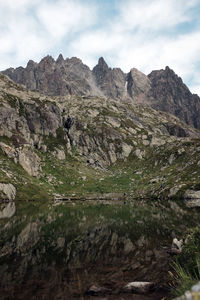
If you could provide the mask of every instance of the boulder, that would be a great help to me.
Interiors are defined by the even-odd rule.
[[[53,153],[53,154],[57,159],[61,160],[65,160],[66,157],[65,152],[63,149],[56,148]]]
[[[2,193],[5,194],[6,199],[5,200],[13,201],[14,200],[16,195],[16,191],[15,187],[11,184],[0,183],[0,192],[4,192]]]
[[[155,284],[152,282],[132,282],[128,283],[125,287],[124,285],[123,290],[125,292],[132,293],[145,294],[151,292],[155,288]]]
[[[40,159],[32,150],[28,148],[25,148],[20,151],[19,152],[18,157],[18,161],[19,163],[27,173],[31,176],[39,177],[39,176],[41,169],[40,163]]]
[[[15,214],[16,210],[15,204],[14,202],[10,202],[8,203],[3,205],[3,209],[1,210],[0,211],[0,219],[9,218],[10,218]]]
[[[14,159],[15,164],[16,163],[19,163],[25,171],[27,171],[28,174],[32,176],[39,177],[39,174],[41,170],[40,161],[40,159],[32,149],[28,146],[15,148],[8,145],[2,142],[0,143],[0,147],[2,150],[9,158]]]

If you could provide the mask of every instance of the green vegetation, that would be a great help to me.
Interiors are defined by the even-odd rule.
[[[192,286],[200,280],[200,238],[199,231],[200,233],[200,228],[199,226],[195,228],[191,228],[187,230],[188,233],[185,244],[182,251],[178,256],[176,260],[173,265],[175,272],[175,278],[177,286],[175,288],[174,294],[177,296],[183,295],[186,291],[191,289]]]

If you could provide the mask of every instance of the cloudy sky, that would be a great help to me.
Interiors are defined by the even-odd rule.
[[[194,93],[200,93],[200,0],[72,0],[0,0],[0,71],[9,67],[25,66],[29,59],[39,62],[45,55],[49,54],[56,58],[61,52],[65,58],[76,56],[92,68],[97,62],[101,55],[111,67],[120,67],[123,71],[128,72],[130,68],[135,67],[147,74],[156,69],[160,69],[168,65],[181,77]]]

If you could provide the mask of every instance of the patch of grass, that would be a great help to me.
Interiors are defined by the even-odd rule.
[[[173,265],[175,272],[175,278],[177,286],[175,288],[172,292],[174,296],[179,297],[183,295],[186,291],[191,290],[192,286],[196,284],[199,281],[200,277],[200,258],[197,258],[196,260],[196,264],[195,269],[191,272],[187,267],[187,265],[183,267],[180,263],[176,262],[175,261]]]

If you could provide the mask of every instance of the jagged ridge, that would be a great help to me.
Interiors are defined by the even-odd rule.
[[[196,128],[200,128],[200,122],[199,118],[200,112],[200,99],[197,95],[193,95],[179,77],[167,66],[165,70],[153,71],[147,76],[141,72],[133,68],[127,75],[119,68],[110,69],[102,57],[92,71],[77,58],[64,59],[60,54],[56,61],[51,56],[47,56],[37,63],[30,60],[25,68],[21,67],[15,69],[10,68],[2,72],[16,82],[24,85],[29,89],[39,91],[47,95],[69,95],[102,96],[122,100],[130,100],[135,102],[148,104],[155,109],[167,112],[173,114],[188,124],[192,125]]]

